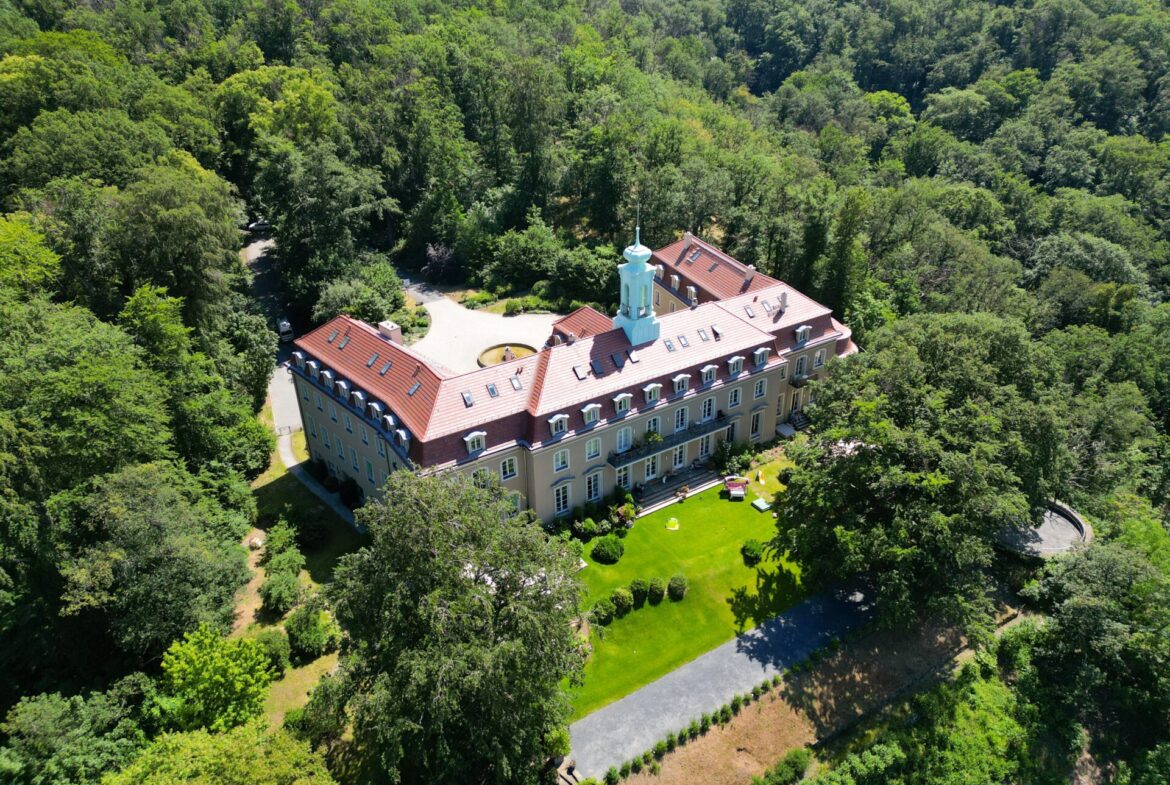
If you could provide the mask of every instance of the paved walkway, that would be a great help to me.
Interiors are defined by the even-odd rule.
[[[666,734],[681,729],[703,713],[716,710],[738,695],[802,660],[834,637],[841,637],[872,619],[872,609],[865,594],[855,589],[839,589],[808,598],[785,613],[699,657],[633,693],[581,719],[570,727],[572,753],[581,777],[603,778],[606,770],[648,750]]]
[[[477,358],[484,349],[498,344],[519,343],[539,349],[550,336],[552,322],[560,316],[553,314],[524,314],[513,316],[505,316],[480,310],[472,310],[444,297],[428,300],[424,305],[432,320],[428,334],[410,347],[414,350],[456,373],[464,373],[478,369]]]

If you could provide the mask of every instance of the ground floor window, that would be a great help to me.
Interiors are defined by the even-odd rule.
[[[684,466],[686,459],[686,447],[685,446],[679,446],[674,449],[673,460],[673,466],[676,470]]]
[[[566,483],[556,487],[554,492],[555,514],[560,515],[569,512],[571,503],[570,485]]]
[[[624,466],[616,470],[616,485],[624,489],[628,489],[630,486],[630,470],[629,466]]]
[[[709,434],[701,437],[699,444],[699,457],[706,457],[710,455],[711,451],[711,435]]]
[[[601,472],[595,472],[586,477],[586,497],[587,501],[597,501],[601,495]]]
[[[736,435],[737,425],[736,421],[729,424],[729,425],[726,431],[726,440],[734,444]]]
[[[757,438],[760,436],[762,416],[762,412],[753,412],[751,420],[751,438]]]
[[[650,457],[645,460],[645,469],[644,476],[647,481],[654,479],[657,475],[658,471],[658,456],[656,455]]]

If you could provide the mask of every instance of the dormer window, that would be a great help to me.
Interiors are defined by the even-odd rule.
[[[679,374],[673,377],[674,390],[676,394],[680,394],[685,393],[689,386],[689,374]]]
[[[367,413],[369,417],[376,421],[381,419],[383,415],[384,409],[383,405],[380,402],[372,401],[367,404]]]
[[[754,361],[757,366],[762,366],[766,364],[769,358],[770,352],[770,348],[766,347],[759,347],[753,353]]]
[[[600,413],[601,405],[596,403],[591,403],[581,408],[583,419],[586,425],[590,425],[595,423],[598,421]]]
[[[713,384],[716,378],[717,366],[713,364],[705,365],[701,370],[701,378],[704,385]]]
[[[348,382],[344,380],[338,380],[335,385],[335,393],[337,397],[344,401],[348,400],[350,386]]]
[[[321,370],[319,377],[320,382],[329,390],[332,390],[334,379],[334,373],[330,370]]]
[[[621,393],[613,398],[614,405],[616,414],[621,415],[629,411],[633,394],[627,393]]]
[[[481,451],[485,448],[486,432],[482,431],[476,431],[463,436],[468,454],[472,454]]]
[[[552,435],[555,437],[563,434],[567,431],[567,427],[569,418],[567,414],[559,414],[549,419],[550,430]]]
[[[646,404],[652,405],[660,400],[661,391],[662,385],[659,383],[652,383],[647,385],[643,388]]]
[[[406,430],[400,428],[395,431],[396,438],[398,443],[401,447],[406,448],[409,446],[410,435]]]
[[[297,351],[292,354],[295,365],[302,368],[305,366],[306,359],[306,355],[302,351]]]
[[[809,340],[811,333],[811,325],[803,325],[795,328],[795,336],[797,343],[803,343]]]
[[[742,356],[736,356],[729,359],[728,362],[729,374],[733,376],[742,372],[744,359]]]
[[[680,277],[677,275],[671,275],[670,280],[670,285],[672,289],[678,291],[680,284]]]
[[[351,394],[351,402],[359,411],[365,409],[366,397],[365,393],[359,390],[354,390]]]
[[[696,287],[692,285],[688,285],[686,288],[686,293],[687,299],[693,303],[697,300],[697,292]]]
[[[320,366],[318,362],[314,360],[311,360],[306,363],[306,367],[311,378],[318,378],[320,374]]]

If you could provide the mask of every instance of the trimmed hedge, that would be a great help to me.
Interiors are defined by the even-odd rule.
[[[596,540],[591,551],[591,555],[594,560],[602,564],[613,564],[619,561],[624,552],[624,544],[617,536],[610,534]]]
[[[688,583],[686,577],[680,573],[675,575],[669,580],[668,591],[671,601],[679,601],[683,599],[688,589]]]

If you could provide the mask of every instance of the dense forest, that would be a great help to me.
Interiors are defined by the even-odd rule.
[[[397,271],[562,309],[584,302],[613,306],[617,255],[639,213],[645,241],[658,246],[689,230],[824,301],[851,325],[863,352],[819,388],[814,437],[799,450],[785,512],[809,524],[777,536],[817,574],[878,573],[883,620],[894,625],[934,613],[960,624],[991,653],[945,696],[952,709],[878,746],[892,762],[851,782],[1051,782],[1066,774],[1084,748],[1101,757],[1105,778],[1130,785],[1170,781],[1170,635],[1166,621],[1170,558],[1170,11],[1160,2],[909,0],[630,0],[624,3],[307,0],[0,0],[0,463],[0,779],[30,785],[85,785],[121,769],[114,782],[172,782],[174,760],[247,750],[239,771],[330,783],[319,753],[344,732],[343,707],[372,719],[357,735],[401,745],[380,764],[404,782],[529,781],[566,713],[554,673],[544,673],[523,735],[506,751],[452,747],[442,728],[476,727],[451,704],[417,738],[385,717],[418,707],[388,691],[376,659],[389,656],[357,577],[376,568],[356,559],[335,598],[356,652],[341,679],[316,693],[298,737],[253,735],[254,687],[266,678],[250,645],[221,639],[247,571],[240,541],[257,514],[246,482],[266,468],[273,438],[258,421],[277,337],[247,293],[241,229],[259,218],[269,223],[285,304],[303,324],[344,312],[410,322]],[[1029,520],[1053,494],[1077,504],[1099,527],[1101,550],[1041,571],[1021,589],[1049,623],[990,643],[996,522]],[[962,730],[954,700],[1011,733],[967,755],[925,754]],[[211,712],[188,683],[208,662],[235,669],[237,689]],[[843,438],[879,448],[846,462],[825,460]],[[522,549],[559,566],[561,556],[524,539]]]

